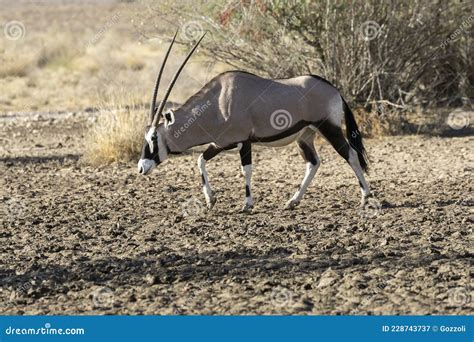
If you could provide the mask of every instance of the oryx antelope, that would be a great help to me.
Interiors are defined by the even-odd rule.
[[[296,141],[300,153],[306,163],[306,172],[299,188],[286,205],[287,209],[298,205],[320,164],[314,145],[315,132],[319,131],[349,164],[358,179],[362,194],[362,206],[366,203],[371,192],[362,172],[367,170],[367,162],[361,136],[352,112],[337,89],[326,80],[312,75],[283,79],[266,79],[246,72],[238,71],[225,72],[215,77],[180,107],[163,113],[163,109],[174,85],[181,71],[205,35],[203,35],[188,54],[172,79],[158,108],[156,108],[156,99],[162,72],[176,37],[176,33],[162,62],[155,86],[150,109],[149,124],[146,128],[145,140],[138,166],[139,172],[144,175],[149,174],[154,167],[161,163],[171,154],[179,154],[195,146],[209,144],[206,150],[198,157],[198,167],[202,177],[203,189],[208,209],[214,206],[216,199],[211,189],[205,164],[222,151],[237,148],[240,154],[242,170],[245,180],[245,203],[242,210],[249,210],[254,205],[251,188],[252,160],[251,149],[253,144],[276,146],[284,146]],[[347,140],[344,135],[341,126],[345,118]]]

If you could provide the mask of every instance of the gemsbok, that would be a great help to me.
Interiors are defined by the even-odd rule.
[[[147,175],[170,155],[179,154],[193,147],[208,144],[207,149],[198,157],[198,166],[202,179],[204,196],[209,210],[215,205],[216,198],[211,189],[205,164],[222,151],[237,148],[240,154],[242,172],[245,178],[245,203],[241,211],[248,211],[254,205],[251,188],[252,161],[251,148],[253,143],[274,146],[284,146],[296,141],[300,153],[306,163],[306,171],[300,186],[292,198],[287,202],[285,207],[291,209],[298,205],[321,163],[314,147],[315,134],[318,130],[348,163],[358,179],[362,194],[361,204],[365,205],[370,194],[369,186],[364,177],[363,171],[367,171],[367,161],[361,135],[353,114],[338,90],[329,82],[317,76],[309,75],[285,79],[267,79],[242,71],[225,72],[215,77],[180,107],[163,113],[164,106],[181,71],[206,34],[200,38],[188,54],[173,77],[157,109],[156,102],[160,80],[168,57],[176,37],[176,32],[163,60],[154,88],[149,115],[149,124],[146,128],[145,141],[137,170],[143,175]],[[343,133],[342,124],[345,118],[347,140]]]

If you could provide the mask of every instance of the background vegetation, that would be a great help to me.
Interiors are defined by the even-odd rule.
[[[208,55],[236,68],[242,68],[270,77],[289,77],[310,73],[320,75],[335,84],[353,102],[367,106],[374,103],[383,103],[399,108],[408,105],[460,105],[468,103],[473,94],[472,52],[472,25],[474,21],[471,4],[463,1],[428,1],[424,0],[398,1],[305,1],[258,0],[254,1],[232,1],[221,5],[204,1],[180,2],[170,5],[166,10],[155,8],[150,11],[157,14],[157,21],[180,22],[184,33],[182,37],[192,42],[203,31],[209,31],[212,36],[202,47]]]
[[[220,71],[239,68],[267,77],[282,78],[305,74],[318,74],[337,86],[355,110],[364,135],[416,133],[438,134],[445,125],[446,117],[456,106],[471,111],[473,94],[472,35],[473,14],[469,3],[461,0],[437,1],[420,0],[400,1],[341,1],[272,0],[172,1],[145,0],[137,1],[88,1],[80,4],[73,1],[52,1],[4,0],[0,20],[4,32],[0,37],[0,116],[17,112],[101,110],[98,124],[93,128],[88,145],[90,160],[109,162],[135,158],[141,143],[142,123],[132,125],[130,118],[145,116],[155,76],[163,54],[174,31],[179,27],[178,44],[166,68],[163,83],[167,84],[182,59],[183,54],[206,30],[208,34],[201,47],[185,68],[169,100],[180,104]],[[12,21],[20,21],[25,27],[18,39],[8,39],[5,26]],[[469,123],[469,113],[460,118]]]
[[[169,43],[158,37],[148,40],[144,39],[136,30],[135,25],[141,25],[136,13],[146,13],[147,7],[141,2],[125,3],[114,1],[58,1],[0,0],[0,97],[0,115],[17,112],[42,112],[94,110],[100,108],[119,108],[128,104],[147,105],[150,100],[154,79],[160,64],[163,50]],[[211,75],[199,66],[197,57],[183,74],[178,84],[180,91],[173,93],[172,101],[182,102],[202,86]],[[170,60],[163,81],[166,84],[179,64],[181,52],[179,48],[174,51],[179,56]],[[12,22],[20,22],[24,31],[12,31],[13,38],[6,35],[8,24]]]

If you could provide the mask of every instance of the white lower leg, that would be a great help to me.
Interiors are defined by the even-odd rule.
[[[253,201],[251,190],[251,182],[252,168],[251,164],[247,164],[249,165],[242,166],[242,174],[243,174],[245,178],[246,190],[246,196],[245,207],[249,208],[253,206],[254,202]]]
[[[205,167],[206,161],[203,156],[202,154],[201,154],[198,159],[198,165],[200,173],[202,177],[203,187],[203,191],[208,207],[212,207],[214,200],[211,187],[210,187],[208,179],[208,175]]]
[[[290,202],[294,202],[296,203],[300,202],[308,187],[314,177],[315,174],[319,166],[319,162],[318,160],[317,164],[312,164],[311,162],[307,162],[306,165],[306,170],[305,175],[299,189],[298,190],[291,199]]]
[[[363,205],[366,203],[367,199],[370,195],[370,189],[368,184],[365,179],[362,168],[361,167],[358,158],[357,152],[353,149],[351,148],[349,152],[349,157],[348,162],[351,167],[356,175],[357,179],[358,179],[361,191],[361,204]]]

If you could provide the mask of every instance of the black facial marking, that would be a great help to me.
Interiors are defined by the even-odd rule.
[[[246,197],[250,197],[250,189],[248,185],[247,184],[245,188],[246,190]]]
[[[359,184],[362,189],[363,187],[363,186],[361,182],[359,180]]]
[[[159,156],[158,144],[156,135],[152,136],[153,152],[151,152],[149,144],[147,140],[145,138],[144,144],[142,150],[141,159],[148,159],[153,160],[158,164],[160,163]]]
[[[202,184],[205,185],[206,183],[204,175],[201,174]]]

